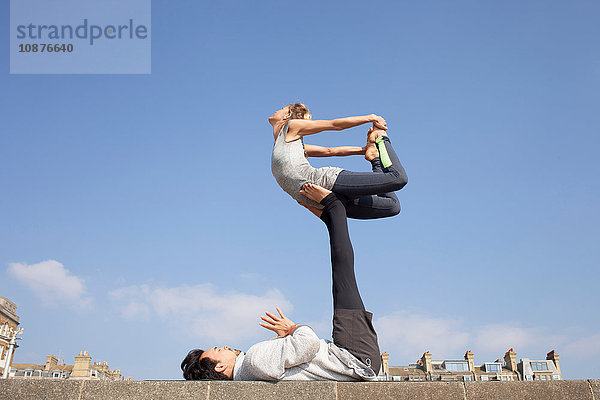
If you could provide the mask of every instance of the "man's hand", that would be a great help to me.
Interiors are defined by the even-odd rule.
[[[267,329],[274,331],[277,335],[277,337],[284,337],[288,335],[289,331],[293,328],[295,324],[285,316],[279,308],[280,307],[276,307],[277,312],[279,313],[280,317],[278,317],[272,313],[266,312],[266,316],[261,316],[261,318],[265,323],[261,322],[260,325]]]

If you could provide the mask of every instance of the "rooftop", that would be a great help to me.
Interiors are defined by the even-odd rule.
[[[38,380],[9,380],[0,380],[0,398],[29,400],[28,399],[44,400],[49,399],[114,400],[126,398],[133,400],[168,398],[174,400],[195,398],[200,399],[297,399],[308,400],[312,399],[327,400],[350,399],[365,400],[387,398],[403,399],[458,400],[485,400],[530,399],[560,400],[567,399],[590,400],[600,399],[600,380],[585,380],[538,382],[447,382],[370,382],[290,382],[268,383],[264,382],[182,381],[133,381],[129,382]]]

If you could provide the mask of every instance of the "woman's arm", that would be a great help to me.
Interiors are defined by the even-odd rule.
[[[322,157],[341,156],[360,155],[364,155],[366,150],[366,147],[350,146],[331,147],[333,148],[305,144],[304,146],[307,156],[312,157]]]
[[[288,128],[287,139],[289,141],[295,140],[303,136],[310,135],[329,130],[342,130],[368,123],[373,123],[376,128],[387,130],[387,125],[385,120],[381,117],[374,114],[364,116],[348,117],[330,120],[317,120],[295,119],[290,120]]]

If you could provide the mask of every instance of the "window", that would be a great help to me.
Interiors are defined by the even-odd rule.
[[[547,362],[543,361],[539,362],[531,362],[531,367],[533,371],[547,371],[548,369]]]
[[[554,380],[560,380],[561,379],[560,375],[555,375],[553,376]]]
[[[498,373],[502,372],[501,366],[500,363],[485,363],[485,371],[489,373]]]
[[[540,378],[542,380],[546,380],[547,378],[547,376],[545,375],[541,375]]]
[[[488,376],[486,375],[481,375],[480,378],[481,381],[488,381]]]
[[[60,378],[60,372],[54,372],[52,377],[55,378]]]
[[[466,362],[444,362],[446,370],[451,371],[468,371],[468,363]]]
[[[30,377],[32,376],[32,372],[34,371],[25,371],[25,377]]]
[[[469,376],[465,375],[464,377],[463,375],[463,381],[470,381],[472,380],[471,376]]]
[[[526,375],[526,379],[527,381],[531,381],[533,380],[533,376],[531,375]]]
[[[501,380],[504,381],[508,381],[508,379],[509,381],[508,376],[503,375],[502,377],[501,375]]]
[[[91,377],[96,377],[97,375],[97,371],[95,370],[91,370]]]

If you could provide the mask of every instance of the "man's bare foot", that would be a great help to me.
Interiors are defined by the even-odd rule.
[[[376,139],[381,136],[387,136],[387,134],[385,130],[378,129],[373,126],[368,130],[367,135],[367,144],[375,144]]]
[[[312,213],[319,218],[320,218],[323,212],[324,211],[315,207],[310,206],[300,203],[299,204],[304,207]]]
[[[325,197],[331,193],[331,191],[324,188],[318,185],[310,183],[305,183],[300,193],[312,200],[318,203],[320,203]]]

